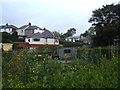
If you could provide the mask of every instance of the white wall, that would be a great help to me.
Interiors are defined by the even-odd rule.
[[[29,44],[46,44],[46,40],[44,38],[40,38],[40,41],[34,41],[33,38],[29,38],[30,40]],[[28,42],[28,38],[26,41]]]
[[[25,42],[30,42],[28,41],[29,39],[29,38],[25,38]]]
[[[8,28],[4,29],[0,29],[0,32],[3,32],[12,33],[12,28]]]
[[[19,29],[15,30],[19,33],[17,34],[23,36],[25,35],[25,29],[29,27],[28,25],[27,27],[23,29]]]
[[[5,29],[0,29],[0,32],[5,32]]]
[[[68,41],[72,41],[70,37],[68,40],[68,38],[64,40]]]
[[[34,33],[36,33],[40,32],[41,33],[45,31],[39,29],[39,28],[35,29],[34,28]]]
[[[25,34],[25,30],[23,29],[17,29],[18,35],[20,35],[24,36]]]
[[[58,38],[56,43],[56,39],[54,39],[55,45],[59,45],[59,40]]]
[[[23,29],[17,29],[18,35],[20,35],[24,36],[25,34],[25,29],[29,27],[27,27]],[[41,33],[45,31],[43,31],[38,28],[36,29],[34,29],[34,33],[36,33],[40,32]],[[23,31],[23,32],[22,33],[22,31]]]
[[[47,44],[55,44],[55,40],[50,38],[47,39]]]
[[[48,38],[47,40],[44,38],[40,38],[40,41],[34,41],[33,38],[26,38],[25,41],[25,42],[29,42],[29,44],[42,44],[55,45],[53,44],[58,45],[59,43],[59,39],[57,43],[56,40],[51,38]],[[28,40],[30,39],[30,43]]]
[[[66,41],[75,42],[75,40],[80,40],[80,38],[73,38],[73,41],[72,38],[67,39],[69,38],[65,39]]]

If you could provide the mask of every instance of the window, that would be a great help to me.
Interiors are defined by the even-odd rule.
[[[40,41],[40,39],[32,39],[35,41]]]
[[[65,51],[64,49],[64,53],[71,53],[70,49],[66,49]]]
[[[58,39],[56,39],[55,42],[58,42]]]
[[[28,39],[28,42],[30,42],[30,39]]]
[[[32,33],[33,33],[33,30],[29,31]]]

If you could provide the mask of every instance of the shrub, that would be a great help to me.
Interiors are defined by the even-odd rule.
[[[95,64],[89,63],[85,63],[88,58],[85,58],[85,60],[81,59],[83,58],[73,60],[68,63],[62,63],[60,60],[56,59],[52,59],[45,57],[39,58],[41,57],[39,57],[35,55],[41,54],[45,55],[48,50],[49,52],[49,49],[47,48],[39,48],[38,52],[33,52],[30,54],[28,54],[28,50],[26,49],[19,52],[19,56],[17,57],[16,58],[17,55],[16,54],[12,52],[4,53],[3,55],[4,59],[3,57],[3,88],[117,88],[119,84],[118,83],[118,77],[119,79],[118,72],[118,68],[119,70],[118,63],[118,57],[111,57],[111,61],[107,59],[104,55],[100,55],[100,63]],[[85,47],[82,52],[83,52],[83,56],[86,56],[93,52],[89,52]],[[41,59],[43,60],[37,61],[35,60],[37,59]],[[44,51],[39,51],[42,49]],[[4,56],[4,55],[8,55],[6,56]],[[68,62],[68,60],[65,61]]]

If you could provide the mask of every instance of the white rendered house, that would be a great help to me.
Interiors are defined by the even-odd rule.
[[[71,42],[75,42],[76,40],[80,40],[80,36],[72,36],[68,37],[64,40]]]
[[[42,31],[44,30],[39,27],[35,25],[31,25],[31,23],[27,24],[29,25],[24,25],[21,27],[17,29],[18,35],[20,37],[25,37],[34,33],[40,32],[44,32]]]
[[[59,39],[55,38],[51,32],[47,30],[43,30],[45,31],[41,33],[40,32],[36,33],[30,35],[25,38],[25,42],[29,43],[30,47],[35,46],[55,46],[59,45]]]
[[[6,32],[12,34],[14,32],[16,32],[17,28],[17,27],[13,25],[9,25],[8,24],[0,26],[0,32]]]

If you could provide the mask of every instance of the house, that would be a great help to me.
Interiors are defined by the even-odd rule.
[[[13,25],[9,25],[8,24],[0,26],[0,32],[6,32],[12,34],[14,32],[16,32],[17,28],[17,27]]]
[[[91,38],[86,36],[87,37],[81,36],[72,36],[68,37],[64,40],[71,42],[76,42],[76,40],[79,40],[84,42],[82,43],[89,44],[89,46],[92,42]]]
[[[29,25],[24,25],[21,27],[17,29],[18,35],[20,38],[25,37],[34,33],[41,32],[43,32],[43,29],[35,25],[31,25],[31,23],[27,24]]]
[[[75,42],[76,40],[80,40],[80,36],[72,36],[68,37],[65,39],[66,41]]]
[[[86,36],[87,37],[81,36],[80,35],[80,40],[84,42],[85,43],[90,45],[92,42],[91,38]]]
[[[53,34],[48,30],[44,28],[43,30],[45,30],[41,33],[39,32],[31,34],[32,35],[28,35],[25,39],[25,42],[29,43],[30,48],[31,47],[38,46],[58,46],[59,44],[59,39],[55,38]]]

